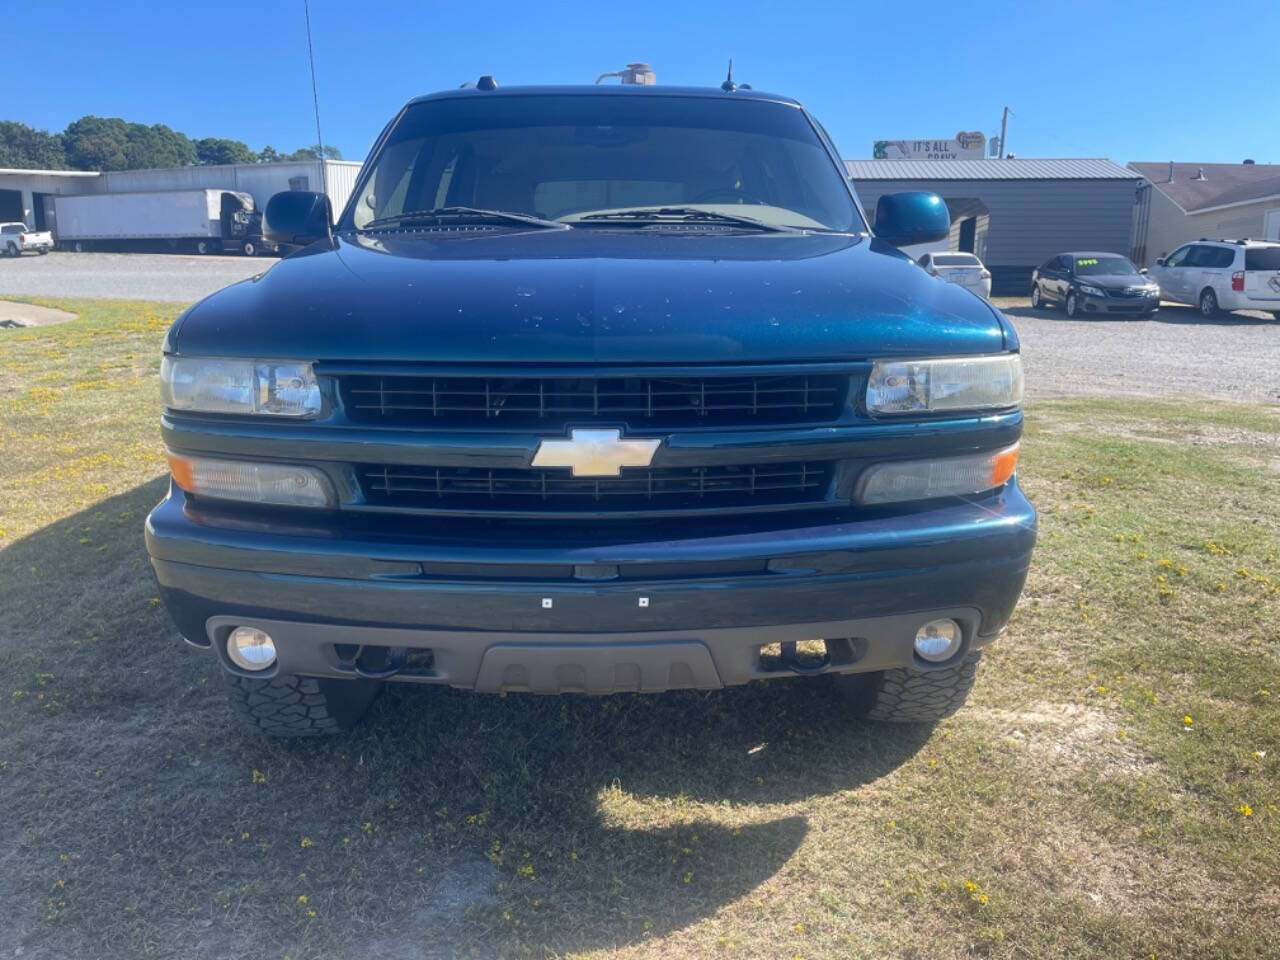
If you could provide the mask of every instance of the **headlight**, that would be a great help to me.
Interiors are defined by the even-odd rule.
[[[326,476],[315,468],[285,464],[230,460],[201,457],[190,457],[170,452],[167,455],[174,480],[183,490],[202,496],[257,504],[311,507],[329,507],[335,504],[334,491]]]
[[[874,364],[867,387],[867,408],[871,413],[896,414],[1010,407],[1021,402],[1023,390],[1023,378],[1020,357],[1017,353],[982,357],[911,361],[878,361]]]
[[[877,504],[977,494],[1002,485],[1013,476],[1020,448],[1015,444],[1002,450],[968,456],[877,464],[867,469],[858,482],[855,501],[865,504]]]
[[[302,417],[317,416],[322,408],[319,387],[310,364],[298,362],[239,360],[171,357],[166,356],[161,362],[162,399],[167,408],[184,411]]]
[[[1102,289],[1093,285],[1081,284],[1079,287],[1080,292],[1087,295],[1100,297],[1105,295]]]

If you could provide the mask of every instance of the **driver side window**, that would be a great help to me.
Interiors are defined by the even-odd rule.
[[[1189,253],[1192,249],[1192,245],[1185,245],[1166,258],[1165,263],[1165,267],[1175,267],[1184,266]]]

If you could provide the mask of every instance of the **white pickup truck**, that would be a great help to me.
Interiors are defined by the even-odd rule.
[[[29,250],[34,251],[42,255],[46,254],[53,248],[53,238],[50,231],[30,231],[25,224],[20,222],[0,223],[0,250],[4,255],[16,257]]]

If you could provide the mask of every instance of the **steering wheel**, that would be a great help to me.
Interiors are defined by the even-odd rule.
[[[735,204],[739,204],[752,201],[736,189],[732,187],[715,187],[695,196],[691,202],[696,203],[711,203],[722,200]]]

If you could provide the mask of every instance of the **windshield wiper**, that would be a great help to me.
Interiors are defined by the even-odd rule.
[[[697,221],[711,223],[731,224],[769,232],[799,232],[797,228],[771,223],[747,216],[725,213],[693,207],[676,206],[655,208],[651,207],[622,209],[586,215],[576,218],[577,222],[598,221],[644,221],[656,223]]]
[[[374,219],[356,229],[361,232],[385,227],[464,220],[476,222],[507,222],[547,229],[571,229],[568,224],[541,218],[531,215],[508,211],[476,208],[461,206],[450,206],[425,210],[408,211]]]

